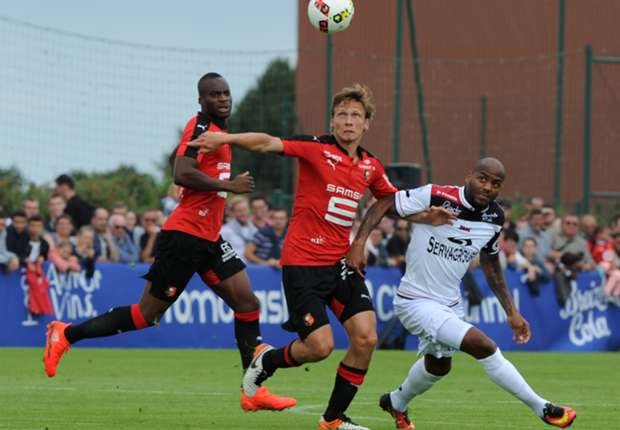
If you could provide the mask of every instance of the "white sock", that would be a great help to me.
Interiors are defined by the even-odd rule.
[[[442,376],[436,376],[431,374],[425,369],[424,358],[423,358],[416,361],[411,368],[407,377],[397,390],[391,392],[390,395],[393,409],[403,412],[407,410],[408,404],[414,397],[423,393],[433,386],[436,382],[440,380]]]
[[[522,401],[532,409],[539,417],[543,417],[543,410],[547,401],[536,394],[517,370],[509,361],[505,359],[498,348],[495,353],[488,357],[478,360],[491,380],[502,388]]]

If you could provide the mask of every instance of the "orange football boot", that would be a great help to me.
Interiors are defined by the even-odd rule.
[[[562,428],[568,427],[572,424],[576,417],[576,412],[571,408],[567,406],[559,406],[552,403],[547,403],[543,411],[544,415],[541,420],[550,425]]]
[[[66,327],[70,326],[70,323],[64,323],[60,321],[53,321],[47,325],[47,337],[43,360],[45,369],[45,371],[49,377],[54,377],[56,373],[56,369],[60,360],[64,353],[68,352],[70,348],[70,344],[67,340],[64,334]]]

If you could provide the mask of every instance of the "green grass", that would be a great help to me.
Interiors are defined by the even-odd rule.
[[[325,362],[294,369],[282,369],[267,383],[272,391],[298,398],[298,407],[282,413],[266,412],[244,414],[239,407],[240,370],[237,351],[191,350],[149,350],[93,349],[76,347],[65,357],[55,378],[48,379],[42,368],[40,349],[0,349],[0,429],[22,430],[119,429],[316,429],[333,384],[335,367],[343,354],[338,350]],[[573,427],[590,430],[618,428],[620,413],[619,355],[615,353],[506,353],[508,357],[542,396],[557,402],[571,404],[577,411],[578,417]],[[454,361],[453,372],[428,392],[413,401],[410,410],[418,430],[485,429],[534,429],[549,428],[531,413],[529,409],[489,381],[478,364],[465,354],[458,354]],[[380,394],[397,386],[405,376],[416,355],[411,352],[378,351],[365,382],[348,412],[354,420],[373,429],[393,429],[392,420],[376,406]]]

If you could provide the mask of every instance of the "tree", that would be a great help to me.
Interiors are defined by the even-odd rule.
[[[27,185],[26,182],[21,173],[16,167],[11,167],[7,169],[0,169],[0,203],[5,211],[5,215],[10,215],[11,213],[19,208],[24,196],[23,194]]]
[[[76,181],[76,192],[83,198],[94,206],[99,207],[111,208],[115,202],[123,202],[131,209],[140,212],[146,210],[160,207],[160,186],[151,175],[138,172],[134,167],[122,165],[115,170],[99,173],[87,174],[81,171],[76,171],[69,173]]]
[[[267,66],[266,72],[258,79],[256,86],[250,89],[238,106],[229,121],[230,132],[244,132],[248,131],[263,132],[277,136],[290,136],[294,131],[297,117],[294,109],[295,103],[295,71],[285,59],[276,59]],[[289,195],[292,191],[292,160],[287,157],[275,157],[271,155],[260,155],[233,148],[233,175],[248,170],[256,179],[256,191],[263,194],[269,194],[276,190],[280,190]]]

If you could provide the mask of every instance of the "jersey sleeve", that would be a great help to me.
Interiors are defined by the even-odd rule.
[[[287,138],[282,138],[283,150],[283,155],[291,157],[304,158],[306,159],[316,152],[318,147],[319,137],[308,135],[303,135],[301,136],[295,136]]]
[[[395,207],[398,214],[402,217],[404,217],[421,212],[430,207],[431,193],[432,185],[430,184],[424,186],[408,190],[401,190],[395,193]]]
[[[181,137],[180,142],[177,149],[176,156],[184,156],[196,159],[198,158],[199,150],[195,147],[188,146],[188,142],[198,137],[201,131],[197,126],[198,122],[196,117],[194,117],[186,125]]]
[[[390,181],[381,163],[377,163],[377,165],[374,176],[374,179],[369,188],[375,198],[380,199],[386,196],[394,194],[398,191]]]
[[[499,228],[495,234],[487,243],[482,249],[481,252],[483,252],[489,255],[497,255],[499,252],[499,241],[501,233],[502,228]]]

